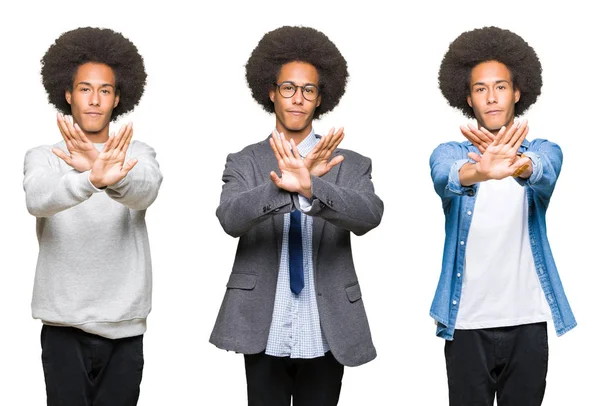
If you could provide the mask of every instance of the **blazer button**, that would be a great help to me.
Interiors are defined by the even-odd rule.
[[[474,191],[472,190],[468,190],[467,193],[467,195],[471,197],[474,196]]]
[[[266,213],[267,209],[266,206],[262,206],[264,207],[261,209],[263,209],[263,213]]]
[[[271,210],[271,206],[269,205],[267,205],[267,210]]]

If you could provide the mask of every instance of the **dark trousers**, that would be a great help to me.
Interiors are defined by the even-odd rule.
[[[473,330],[455,330],[454,341],[446,341],[445,352],[449,389],[450,406],[492,406],[496,393],[498,406],[541,406],[545,391],[548,360],[548,340],[546,322],[515,326]]]
[[[44,325],[41,332],[42,360],[45,378],[48,406],[136,406],[138,399],[143,367],[143,335],[114,340],[91,334],[75,328],[50,326]]]
[[[310,359],[292,359],[288,357],[272,357],[263,352],[258,354],[245,355],[245,363],[249,406],[289,406],[293,396],[293,406],[336,406],[339,399],[344,368],[333,356],[330,351],[321,357]]]

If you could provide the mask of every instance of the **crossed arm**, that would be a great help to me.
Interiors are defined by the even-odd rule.
[[[481,155],[471,152],[467,155],[476,162],[463,165],[459,172],[460,185],[467,186],[492,179],[503,179],[509,176],[519,177],[526,179],[531,176],[533,168],[530,158],[517,156],[517,152],[528,132],[528,125],[526,120],[520,123],[516,122],[508,129],[502,126],[496,137],[484,128],[478,129],[473,126],[461,127],[462,134],[477,147]]]
[[[354,160],[348,171],[350,180],[349,184],[340,184],[328,181],[324,176],[333,168],[344,160],[344,156],[338,155],[330,159],[333,153],[343,139],[343,127],[336,132],[332,129],[327,136],[323,137],[307,157],[303,159],[298,152],[295,143],[291,140],[288,147],[284,134],[280,136],[274,132],[270,140],[271,146],[277,159],[279,168],[282,175],[280,179],[273,170],[270,174],[272,182],[278,187],[291,193],[295,193],[313,201],[311,207],[305,211],[307,214],[320,217],[339,227],[344,228],[358,235],[362,235],[379,224],[383,213],[383,202],[375,195],[371,177],[371,165],[370,160],[363,158]]]
[[[111,134],[102,151],[98,152],[78,126],[59,114],[57,119],[57,123],[68,150],[68,154],[58,148],[53,148],[51,152],[73,169],[66,172],[60,170],[50,152],[44,147],[35,148],[27,152],[25,159],[24,182],[28,211],[37,217],[47,217],[86,201],[95,193],[105,190],[108,196],[133,209],[141,210],[147,208],[156,197],[162,178],[158,165],[154,159],[155,153],[151,148],[140,142],[135,143],[142,165],[138,165],[139,159],[125,160],[133,132],[131,123],[122,127],[116,135]],[[125,189],[140,176],[144,178],[144,182],[137,182],[144,187]]]

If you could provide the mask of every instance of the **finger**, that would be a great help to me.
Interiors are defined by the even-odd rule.
[[[81,141],[81,139],[78,133],[75,129],[74,124],[72,117],[68,117],[65,121],[67,129],[68,134],[70,138],[76,141]]]
[[[281,154],[280,154],[278,149],[276,145],[276,142],[273,137],[270,139],[269,140],[270,144],[275,156],[277,161],[281,160],[282,158]]]
[[[84,142],[89,142],[88,138],[77,123],[75,123],[74,126],[75,131],[79,138]]]
[[[293,157],[297,159],[302,159],[300,154],[295,143],[294,139],[291,139],[290,142],[292,150]]]
[[[107,141],[104,146],[103,151],[103,152],[107,152],[111,149],[113,144],[114,144],[116,138],[114,135],[110,135]]]
[[[515,132],[511,138],[509,145],[512,147],[514,147],[518,148],[521,144],[528,132],[528,127],[527,120],[522,120],[524,121],[520,123],[518,128]]]
[[[470,152],[467,154],[469,158],[476,162],[476,163],[481,161],[481,156],[473,152]]]
[[[277,174],[273,171],[271,171],[270,174],[270,178],[273,183],[278,187],[280,187],[281,181],[281,180]]]
[[[515,120],[508,131],[505,132],[503,143],[511,147],[513,146],[516,141],[516,140],[520,134],[520,131],[522,131],[521,124],[518,120]]]
[[[481,134],[485,137],[485,141],[489,144],[495,139],[495,137],[489,130],[484,127],[481,127],[480,130]]]
[[[461,131],[464,137],[474,145],[475,145],[482,154],[487,150],[488,144],[483,142],[478,138],[466,127],[461,127]]]
[[[331,140],[331,145],[329,149],[332,151],[336,149],[344,138],[345,134],[344,131],[344,127],[340,127],[336,133],[334,135]]]
[[[490,145],[490,146],[494,146],[502,144],[502,140],[504,136],[504,135],[507,131],[507,130],[505,126],[502,126],[495,137],[494,136],[494,140]]]
[[[58,148],[52,148],[52,152],[58,157],[63,160],[63,161],[69,165],[70,165],[71,161],[71,158],[65,152]]]
[[[122,126],[120,132],[119,130],[120,135],[118,141],[118,142],[115,147],[115,149],[122,151],[124,146],[127,141],[128,138],[130,138],[131,130],[131,123],[127,123],[126,125]]]
[[[282,158],[285,156],[287,156],[286,152],[286,148],[284,146],[284,141],[285,137],[282,133],[278,133],[275,129],[272,134],[272,139],[274,140],[275,146],[277,149],[280,157]]]
[[[329,170],[339,164],[344,160],[344,156],[340,155],[338,155],[329,161],[327,165],[328,170]]]
[[[133,134],[133,125],[131,122],[127,125],[129,126],[129,130],[128,131],[125,135],[125,141],[123,146],[122,151],[125,152],[128,150],[129,145],[130,145]]]
[[[290,142],[285,137],[284,133],[280,133],[280,143],[281,141],[280,148],[280,153],[281,153],[283,157],[291,158],[293,155]]]
[[[57,113],[57,124],[63,138],[66,141],[71,138],[68,131],[68,127],[63,114],[61,113]]]
[[[334,139],[337,134],[336,130],[335,132],[335,127],[332,127],[329,131],[326,137],[323,138],[324,146],[323,144],[323,149],[329,149]]]
[[[125,163],[122,168],[121,171],[125,173],[125,175],[130,172],[133,168],[138,162],[138,160],[134,158],[132,159],[131,159],[126,162]]]

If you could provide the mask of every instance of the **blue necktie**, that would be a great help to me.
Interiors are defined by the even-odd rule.
[[[290,286],[291,290],[294,294],[299,295],[304,286],[303,257],[301,219],[301,214],[299,210],[295,210],[290,213],[290,223],[288,247],[289,249],[289,266]]]

